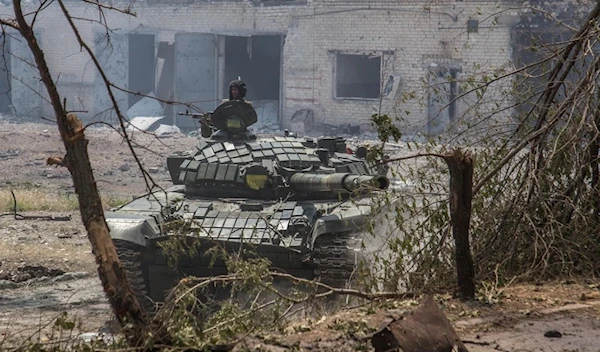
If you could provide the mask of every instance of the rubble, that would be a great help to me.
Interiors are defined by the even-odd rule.
[[[132,119],[127,127],[128,132],[142,131],[146,131],[151,129],[156,123],[164,118],[164,116],[156,117],[138,116]]]
[[[30,280],[34,278],[47,277],[54,277],[59,276],[65,274],[65,272],[59,269],[50,269],[46,267],[39,265],[25,265],[25,266],[18,268],[14,271],[6,272],[0,271],[0,280],[5,280],[13,282],[18,283]]]
[[[290,120],[290,131],[302,134],[312,132],[314,125],[314,112],[309,109],[301,109],[293,114]]]
[[[69,233],[58,233],[57,236],[59,239],[68,239],[73,237],[73,234]]]
[[[158,127],[154,132],[155,135],[160,137],[165,136],[167,136],[177,134],[181,134],[181,131],[179,127],[172,125],[166,125],[162,124],[158,126]]]
[[[15,150],[9,149],[3,152],[0,152],[0,160],[3,160],[15,158],[19,156],[20,155],[20,151],[19,150]]]
[[[544,333],[544,336],[548,338],[560,338],[562,337],[562,333],[556,330],[549,330]]]
[[[100,332],[89,332],[87,333],[80,334],[76,337],[82,341],[89,344],[90,343],[101,341],[106,344],[115,343],[118,339],[119,338],[111,334],[108,334]]]

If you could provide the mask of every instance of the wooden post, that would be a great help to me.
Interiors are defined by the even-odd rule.
[[[456,149],[443,157],[449,167],[450,177],[450,210],[452,231],[455,244],[455,258],[457,270],[457,278],[459,291],[459,295],[462,300],[470,300],[475,298],[474,265],[470,249],[469,234],[472,200],[473,174],[473,159],[469,152],[463,153],[460,149]]]

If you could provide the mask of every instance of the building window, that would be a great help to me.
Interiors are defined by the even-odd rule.
[[[467,21],[467,33],[477,33],[478,31],[479,21],[477,20],[472,19]]]
[[[335,87],[335,98],[341,98],[376,99],[380,97],[381,75],[381,56],[336,54]]]

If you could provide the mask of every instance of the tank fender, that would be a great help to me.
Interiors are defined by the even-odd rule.
[[[402,201],[402,197],[393,197],[385,206],[380,207],[376,210],[372,209],[370,205],[363,205],[353,206],[351,201],[342,205],[338,208],[334,210],[331,214],[325,215],[317,219],[313,228],[311,242],[312,248],[316,239],[321,235],[326,234],[353,231],[366,231],[368,225],[384,219],[374,219],[377,214],[384,214],[394,210],[397,203]]]
[[[346,212],[343,214],[332,214],[323,216],[316,221],[312,234],[311,247],[313,246],[316,239],[323,234],[332,233],[354,231],[359,231],[367,225],[367,219],[364,213],[359,210],[350,212]]]
[[[106,221],[110,231],[110,235],[113,240],[121,240],[137,244],[141,246],[147,247],[149,243],[147,240],[160,236],[160,227],[156,220],[153,216],[128,216],[125,214],[118,216],[108,214]]]

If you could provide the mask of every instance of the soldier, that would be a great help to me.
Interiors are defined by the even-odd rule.
[[[238,75],[238,79],[232,81],[229,86],[229,99],[223,99],[221,106],[222,105],[228,102],[235,101],[240,101],[252,106],[252,103],[244,99],[247,91],[245,81],[244,83]],[[215,116],[210,112],[206,117],[202,119],[201,128],[201,135],[206,138],[210,137],[213,132],[212,128]]]
[[[231,82],[229,86],[230,86],[229,91],[229,101],[235,100],[244,101],[245,101],[245,97],[247,92],[246,84],[242,80],[238,78],[238,79]]]

